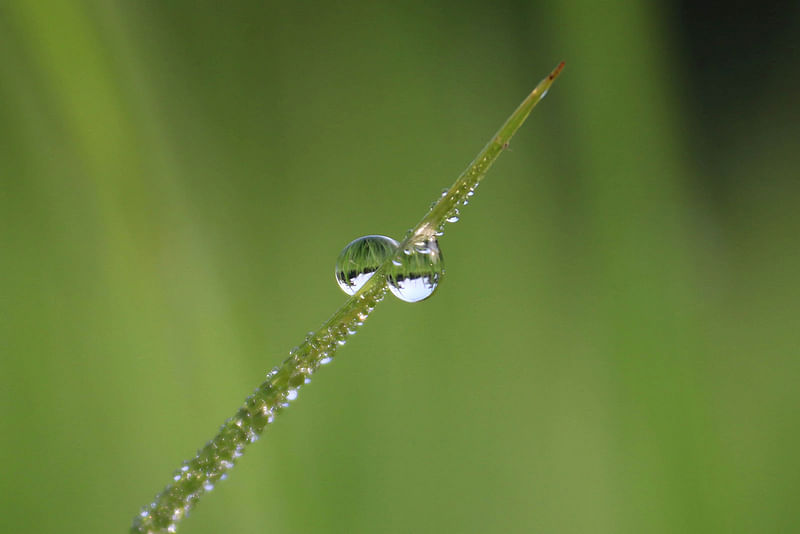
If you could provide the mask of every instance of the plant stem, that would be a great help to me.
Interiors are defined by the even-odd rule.
[[[563,67],[563,61],[524,100],[451,187],[407,235],[392,258],[387,259],[357,293],[351,297],[315,332],[309,334],[301,345],[293,349],[280,367],[273,369],[233,416],[224,423],[215,437],[200,450],[195,457],[184,462],[174,474],[172,482],[134,518],[131,533],[175,532],[179,521],[193,508],[202,495],[213,489],[215,483],[224,478],[248,445],[257,440],[264,429],[297,395],[298,389],[308,382],[316,369],[330,361],[339,346],[344,345],[348,337],[356,332],[387,292],[386,273],[392,264],[407,249],[434,239],[440,235],[446,223],[458,214],[458,208],[464,205],[486,173],[535,106],[545,95]]]

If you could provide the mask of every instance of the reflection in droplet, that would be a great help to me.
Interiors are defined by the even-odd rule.
[[[397,297],[406,302],[418,302],[431,296],[438,285],[443,272],[443,259],[437,241],[433,239],[415,245],[411,255],[404,255],[402,265],[392,267],[387,276],[388,285],[391,292]]]
[[[421,237],[405,244],[401,254],[396,253],[400,244],[388,237],[377,235],[369,235],[358,238],[347,245],[337,259],[335,273],[338,284],[348,294],[354,295],[388,258],[392,257],[386,276],[388,288],[397,297],[406,302],[417,302],[428,298],[437,287],[443,273],[443,260],[437,239]],[[353,324],[338,331],[329,330],[328,335],[331,344],[344,345],[348,336],[355,333],[355,327],[363,323],[367,315],[359,314]],[[383,291],[369,298],[373,301],[367,309],[371,311],[375,303],[383,299]],[[448,221],[455,222],[458,218],[458,209],[454,208]],[[324,354],[319,364],[326,364],[331,360]],[[441,228],[435,234],[441,235]]]
[[[335,275],[337,282],[343,291],[350,295],[355,294],[366,282],[386,259],[395,253],[398,243],[393,239],[385,236],[375,235],[367,235],[354,240],[343,249],[336,262]]]

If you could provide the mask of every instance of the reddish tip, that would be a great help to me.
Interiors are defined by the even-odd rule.
[[[548,78],[551,82],[553,80],[559,75],[565,64],[565,62],[563,61],[559,63],[559,64],[551,73],[548,77]]]

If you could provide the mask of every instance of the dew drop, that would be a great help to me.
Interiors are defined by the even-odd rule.
[[[450,223],[454,223],[459,221],[459,219],[458,215],[452,215],[445,220]]]
[[[409,255],[403,257],[402,265],[393,267],[387,276],[388,285],[391,292],[397,297],[406,302],[418,302],[431,296],[438,285],[443,272],[443,259],[437,241],[433,239],[425,242],[422,246],[415,246],[415,250]]]
[[[342,290],[349,295],[355,294],[369,279],[383,262],[395,253],[399,243],[389,237],[377,235],[367,235],[354,240],[343,249],[336,262],[335,275],[337,282]]]

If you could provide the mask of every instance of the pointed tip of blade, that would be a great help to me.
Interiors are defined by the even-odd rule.
[[[565,61],[561,61],[558,65],[550,74],[547,79],[551,82],[555,80],[558,77],[562,70],[565,65]]]

